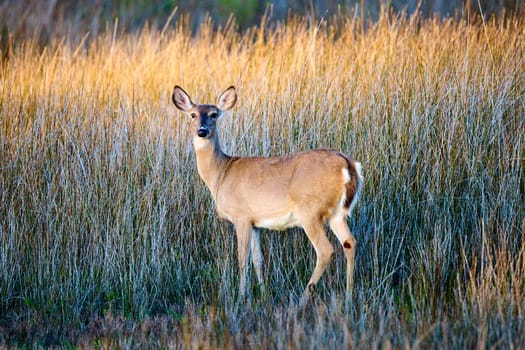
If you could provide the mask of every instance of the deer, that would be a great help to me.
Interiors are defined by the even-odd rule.
[[[316,251],[316,265],[300,300],[300,306],[307,302],[332,258],[334,250],[326,234],[325,227],[326,222],[342,246],[347,261],[346,282],[346,297],[352,295],[356,239],[350,231],[346,219],[356,204],[363,184],[362,165],[339,151],[327,149],[318,149],[282,156],[259,157],[228,156],[221,148],[217,124],[223,113],[232,109],[237,102],[237,94],[234,86],[230,86],[218,95],[216,104],[195,104],[181,86],[175,85],[171,98],[176,108],[191,117],[195,131],[193,141],[198,173],[211,194],[218,217],[233,224],[237,242],[237,255],[239,270],[239,297],[246,298],[247,268],[250,254],[259,285],[264,289],[263,258],[260,243],[260,228],[281,231],[293,227],[301,227]]]

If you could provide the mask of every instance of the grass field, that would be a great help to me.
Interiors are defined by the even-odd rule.
[[[212,22],[204,22],[193,36],[185,19],[163,31],[146,28],[133,34],[111,29],[96,38],[77,33],[51,41],[45,48],[28,39],[5,52],[0,68],[0,346],[74,347],[336,348],[349,347],[372,348],[525,348],[525,22],[519,18],[473,24],[457,20],[404,19],[385,15],[362,32],[361,21],[341,18],[326,22],[298,18],[240,34],[231,26],[214,31]],[[237,304],[236,244],[232,227],[216,218],[211,197],[198,176],[192,147],[190,122],[169,101],[174,84],[182,85],[198,103],[214,102],[217,93],[233,83],[239,95],[237,106],[220,121],[222,147],[232,155],[278,155],[319,147],[336,148],[362,162],[366,185],[349,224],[358,241],[353,302],[344,307],[345,261],[342,249],[330,233],[337,253],[306,310],[296,305],[315,263],[315,253],[302,230],[261,234],[268,292],[260,294],[251,271],[251,300]]]

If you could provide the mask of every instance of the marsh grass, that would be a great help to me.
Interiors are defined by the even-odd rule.
[[[216,31],[209,20],[192,36],[186,17],[164,33],[147,28],[132,34],[109,29],[106,34],[85,40],[77,33],[53,41],[41,50],[31,39],[13,49],[0,68],[0,345],[116,347],[252,347],[256,348],[425,347],[524,347],[525,309],[524,171],[525,147],[525,25],[521,19],[472,24],[462,21],[395,17],[384,14],[363,33],[359,22],[339,17],[330,23],[297,18],[240,34],[230,26]],[[266,294],[251,283],[252,298],[245,304],[237,303],[236,244],[231,226],[216,219],[212,200],[196,171],[189,122],[171,106],[170,95],[174,84],[182,85],[198,103],[213,102],[219,91],[234,83],[240,96],[236,108],[220,120],[222,147],[232,155],[278,155],[318,147],[337,148],[362,162],[366,184],[350,225],[358,240],[353,302],[344,306],[344,257],[333,236],[336,257],[323,277],[310,307],[302,311],[295,306],[315,263],[315,252],[300,229],[282,233],[265,231],[262,240],[267,286]]]

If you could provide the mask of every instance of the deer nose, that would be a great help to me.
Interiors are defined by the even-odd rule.
[[[200,137],[207,137],[209,134],[209,129],[205,126],[200,126],[197,131],[197,135]]]

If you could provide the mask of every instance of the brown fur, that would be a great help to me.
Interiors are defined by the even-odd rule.
[[[217,105],[195,105],[181,87],[175,87],[172,99],[176,106],[191,116],[197,131],[194,140],[198,172],[210,191],[215,201],[218,216],[235,224],[238,242],[238,254],[241,277],[239,291],[243,296],[246,288],[246,264],[250,247],[259,283],[262,283],[262,255],[257,234],[249,233],[258,227],[280,230],[296,226],[303,227],[317,254],[316,266],[309,282],[303,294],[303,301],[307,300],[310,293],[326,268],[333,253],[333,249],[326,236],[324,225],[327,221],[344,248],[347,261],[347,293],[352,288],[355,247],[355,239],[349,230],[345,219],[360,188],[361,179],[358,164],[347,156],[337,151],[324,149],[312,150],[280,157],[231,157],[222,151],[216,129],[216,121],[223,111],[232,108],[236,101],[235,89],[231,87],[225,90],[217,99]],[[344,170],[348,171],[348,179]]]

